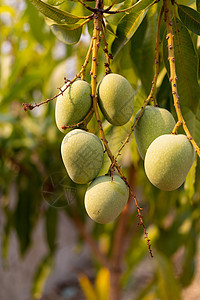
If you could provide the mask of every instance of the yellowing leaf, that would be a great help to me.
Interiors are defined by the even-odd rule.
[[[94,288],[91,282],[87,276],[83,274],[80,274],[78,280],[79,278],[79,282],[82,289],[85,295],[87,300],[98,300],[95,289]]]
[[[34,298],[36,299],[40,299],[43,293],[44,286],[48,277],[50,274],[52,270],[53,266],[53,257],[50,255],[46,256],[39,266],[36,272],[36,274],[33,282],[32,293]]]
[[[101,268],[98,272],[95,283],[95,285],[98,297],[98,300],[109,300],[109,289],[110,275],[108,269],[104,268]]]

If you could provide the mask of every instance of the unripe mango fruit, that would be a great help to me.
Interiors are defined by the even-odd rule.
[[[123,125],[128,122],[131,117],[133,113],[134,101],[134,91],[127,79],[122,76],[118,74],[111,73],[105,76],[100,82],[97,89],[99,105],[102,112],[104,116],[111,124],[119,126]]]
[[[176,123],[175,122],[174,118],[171,113],[167,110],[162,108],[150,106],[146,106],[144,110],[143,114],[139,120],[134,130],[134,134],[139,153],[142,159],[144,159],[147,150],[150,144],[159,136],[165,134],[170,134],[172,131]],[[136,113],[135,119],[137,118],[140,112],[140,110]]]
[[[90,84],[85,81],[78,79],[69,86],[66,91],[63,92],[63,95],[58,96],[55,108],[55,118],[58,129],[65,134],[67,131],[66,129],[62,129],[62,126],[74,125],[81,121],[86,116],[90,109],[92,105],[91,92],[91,88]],[[65,84],[61,89],[62,91],[65,87]]]
[[[127,186],[120,176],[116,175],[113,175],[113,180],[111,176],[101,176],[96,178],[89,186],[86,192],[85,197],[85,207],[87,212],[91,219],[98,223],[105,224],[111,222],[116,218],[117,218],[125,206],[128,200],[129,196],[129,190]]]
[[[79,184],[85,184],[89,182],[95,178],[98,174],[103,164],[104,150],[101,142],[97,136],[93,134],[80,129],[74,129],[67,134],[64,138],[61,145],[61,153],[64,164],[69,175],[71,179],[75,182]]]
[[[180,187],[183,183],[191,167],[194,160],[195,154],[193,146],[185,135],[181,134],[177,135],[168,134],[160,136],[153,141],[147,150],[144,163],[146,175],[152,184],[161,190],[170,191],[174,190]]]

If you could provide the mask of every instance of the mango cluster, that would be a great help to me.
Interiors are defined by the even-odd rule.
[[[98,176],[103,164],[104,156],[104,148],[102,142],[95,134],[88,132],[84,129],[79,127],[75,129],[65,128],[67,126],[77,124],[83,120],[92,108],[91,88],[90,84],[83,80],[78,79],[69,86],[58,98],[56,103],[55,114],[56,123],[59,130],[66,134],[61,145],[61,156],[69,177],[77,184],[89,184],[85,196],[85,207],[88,214],[94,221],[103,224],[110,222],[117,218],[127,203],[129,196],[129,189],[119,175],[107,176]],[[116,126],[121,126],[127,123],[130,119],[133,113],[134,101],[134,91],[127,79],[120,75],[112,73],[104,77],[98,85],[97,90],[99,108],[107,121]],[[60,90],[65,90],[65,86]]]
[[[165,191],[171,191],[177,189],[183,184],[190,169],[193,163],[195,155],[194,149],[186,135],[180,134],[171,134],[172,131],[175,125],[175,121],[172,115],[168,110],[161,108],[150,106],[146,106],[143,113],[136,126],[134,132],[138,150],[144,162],[145,173],[152,184],[158,188]],[[139,116],[140,112],[139,110],[135,118]]]
[[[55,115],[56,123],[60,131],[66,134],[61,145],[61,156],[69,177],[77,184],[89,184],[85,194],[85,208],[90,218],[99,223],[104,224],[112,221],[117,218],[127,203],[129,196],[129,189],[120,176],[116,175],[110,176],[106,175],[102,176],[98,176],[102,167],[104,159],[104,148],[102,142],[96,135],[85,130],[78,125],[86,116],[92,108],[91,85],[83,80],[79,79],[74,82],[58,97],[55,110]],[[194,160],[194,150],[190,142],[184,134],[170,134],[174,128],[176,123],[171,113],[165,109],[152,106],[146,106],[141,116],[141,109],[136,115],[134,119],[138,121],[134,131],[135,138],[140,156],[144,161],[144,166],[147,177],[153,185],[162,190],[169,191],[176,189],[182,185],[189,171]],[[134,91],[127,79],[120,75],[111,73],[105,76],[99,83],[97,87],[98,103],[100,109],[103,115],[108,122],[115,126],[121,126],[127,123],[132,116],[134,105]],[[69,126],[77,124],[77,128],[72,130]]]

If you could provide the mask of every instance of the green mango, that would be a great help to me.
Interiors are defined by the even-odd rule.
[[[176,123],[173,116],[172,115],[168,110],[162,108],[151,106],[146,106],[143,113],[134,130],[134,134],[139,153],[142,159],[144,159],[147,150],[150,144],[159,136],[165,134],[170,134],[172,131]],[[140,110],[136,113],[135,119],[137,118],[140,112]]]
[[[70,85],[64,93],[57,98],[55,109],[55,118],[58,129],[63,133],[67,133],[70,129],[62,129],[62,126],[73,125],[78,123],[83,120],[83,119],[87,114],[90,110],[92,105],[91,92],[91,87],[89,83],[85,81],[78,79]],[[63,90],[65,86],[63,86],[61,90]]]
[[[122,76],[118,74],[111,73],[105,76],[100,82],[97,88],[98,100],[99,106],[104,116],[110,123],[114,125],[119,126],[126,124],[130,119],[133,113],[134,101],[134,91],[127,79]]]
[[[71,179],[76,183],[81,184],[85,184],[89,182],[95,178],[98,174],[102,166],[103,162],[104,154],[104,150],[101,142],[99,138],[95,135],[91,133],[85,131],[81,129],[74,129],[67,134],[64,138],[61,145],[61,155],[66,169]]]
[[[178,135],[166,134],[160,136],[153,141],[149,147],[146,154],[144,162],[145,171],[148,178],[153,185],[162,190],[169,191],[175,190],[181,186],[185,180],[188,173],[193,163],[195,156],[195,152],[193,147],[186,135],[180,134]]]
[[[85,207],[87,212],[91,219],[98,223],[104,224],[111,222],[117,218],[125,206],[128,200],[129,196],[129,189],[125,183],[121,178],[121,177],[117,175],[113,175],[113,179],[111,176],[101,176],[96,178],[89,186],[86,192],[85,197]]]

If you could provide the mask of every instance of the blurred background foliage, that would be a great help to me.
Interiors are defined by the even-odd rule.
[[[49,251],[39,265],[36,265],[32,292],[36,299],[41,296],[46,279],[53,270],[53,264],[56,248],[57,226],[59,222],[59,214],[61,209],[72,222],[76,219],[89,226],[91,235],[108,258],[111,254],[117,221],[107,225],[94,224],[87,216],[83,204],[84,193],[86,186],[77,186],[67,176],[60,155],[60,145],[64,135],[56,128],[54,114],[55,101],[25,113],[22,108],[22,102],[39,102],[53,96],[64,83],[64,77],[71,79],[81,68],[89,43],[92,24],[83,27],[83,33],[77,45],[66,45],[56,38],[42,16],[28,0],[2,0],[0,8],[0,44],[0,185],[1,213],[4,217],[3,230],[1,238],[2,260],[6,262],[9,249],[10,234],[14,231],[18,239],[19,251],[23,257],[32,245],[32,235],[39,218],[45,219],[46,241]],[[135,299],[181,299],[182,289],[191,284],[195,273],[195,259],[197,252],[200,227],[200,182],[199,159],[195,161],[184,186],[173,192],[163,192],[152,186],[145,176],[143,162],[139,157],[134,138],[123,151],[119,161],[135,192],[139,203],[143,208],[144,221],[151,240],[154,258],[150,262],[153,271],[150,281],[139,289]],[[137,112],[150,91],[154,72],[154,58],[156,31],[156,24],[161,2],[150,9],[128,44],[123,47],[111,64],[112,71],[122,74],[130,81],[136,92],[134,114],[131,120],[127,125],[118,128],[103,122],[105,131],[111,150],[115,153],[126,136]],[[123,290],[132,289],[136,267],[149,256],[142,229],[138,227],[135,207],[132,202],[125,238],[126,249],[123,262],[123,274],[121,284]],[[80,276],[79,281],[88,300],[108,299],[108,271],[102,267],[93,255],[93,266],[97,274],[95,284],[91,283],[85,275]],[[160,48],[160,71],[157,87],[157,101],[160,106],[168,109],[175,115],[166,69],[164,65],[166,51]],[[184,100],[185,117],[196,138],[200,137],[199,122],[199,100],[194,98]],[[60,186],[53,188],[53,196],[59,194],[61,207],[56,208],[51,205],[52,197],[45,195],[44,186],[51,175],[56,180],[64,177],[64,185],[71,188],[72,199],[68,204],[65,193]],[[87,11],[78,2],[49,0],[48,3],[77,15],[86,15]],[[193,46],[195,68],[199,70],[199,60],[200,50],[198,37],[186,29],[184,45],[191,45],[188,54]],[[116,14],[107,18],[111,31],[116,32],[119,21]],[[105,59],[103,51],[100,51],[98,81],[103,77]],[[88,126],[89,130],[98,135],[98,129],[93,117]],[[108,35],[109,49],[114,48],[115,35]],[[107,171],[109,162],[106,155],[101,175]],[[185,0],[178,3],[195,7],[194,1]],[[161,41],[165,40],[164,21],[161,25]],[[89,64],[86,75],[86,80],[90,81]],[[77,235],[77,242],[83,244],[85,240],[80,241]],[[191,104],[196,108],[191,112]],[[105,287],[102,295],[101,285]],[[119,0],[117,6],[122,5]],[[110,1],[105,2],[108,6]]]

